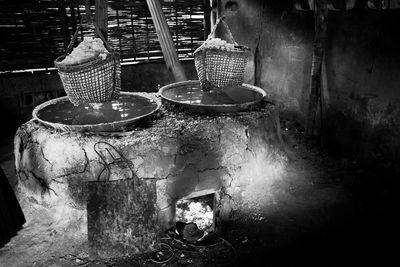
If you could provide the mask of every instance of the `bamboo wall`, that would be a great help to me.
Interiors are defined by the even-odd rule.
[[[26,69],[49,68],[53,67],[53,62],[56,57],[63,54],[80,19],[85,13],[85,0],[1,0],[0,5],[0,71],[8,71]],[[123,60],[138,62],[149,61],[162,58],[162,53],[148,8],[145,0],[130,1],[126,0],[109,0],[108,5],[108,38],[113,48],[120,52]],[[204,34],[203,27],[204,9],[203,0],[166,0],[162,2],[164,12],[180,58],[191,58],[194,51],[202,42]],[[93,32],[90,27],[85,27],[81,35],[89,35]],[[94,14],[94,0],[90,8]]]

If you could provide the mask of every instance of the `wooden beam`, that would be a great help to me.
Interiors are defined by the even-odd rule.
[[[317,110],[319,101],[321,101],[322,69],[322,64],[325,52],[325,45],[327,32],[328,20],[328,9],[327,0],[315,0],[314,3],[315,7],[314,8],[315,33],[313,45],[313,53],[311,73],[311,78],[309,102],[306,125],[306,130],[305,134],[308,139],[314,138],[314,133],[317,129],[316,130],[317,122]],[[320,108],[320,112],[322,112],[322,108]]]
[[[167,22],[165,17],[159,0],[146,0],[151,14],[158,37],[164,57],[167,67],[173,74],[176,81],[183,81],[187,80],[184,70],[179,60],[178,55],[169,30]]]
[[[108,20],[107,5],[107,1],[105,0],[96,0],[95,3],[95,22],[97,26],[107,41],[108,29]]]

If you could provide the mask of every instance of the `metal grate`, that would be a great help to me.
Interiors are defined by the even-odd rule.
[[[0,72],[27,69],[41,69],[52,68],[56,57],[63,54],[76,28],[77,23],[85,12],[85,0],[1,0],[0,5],[0,33],[2,37],[0,41]],[[158,60],[163,58],[155,29],[145,0],[109,0],[108,5],[108,39],[111,46],[119,51],[124,62],[136,62]],[[192,58],[194,50],[198,47],[203,40],[204,32],[204,0],[165,0],[161,3],[180,58]],[[80,36],[91,34],[90,29],[85,29]],[[94,5],[91,9],[94,13]]]

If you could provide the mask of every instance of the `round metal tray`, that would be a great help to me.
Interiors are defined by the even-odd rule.
[[[186,81],[174,83],[160,88],[159,93],[164,100],[177,106],[185,108],[185,110],[202,113],[221,113],[245,111],[259,103],[266,95],[265,91],[258,87],[246,84],[224,88],[224,90],[212,90],[207,92],[203,92],[198,80],[193,80],[191,81]]]
[[[41,123],[56,129],[67,131],[76,131],[80,132],[85,131],[118,131],[134,124],[156,112],[161,106],[160,100],[150,94],[142,93],[121,92],[119,99],[103,103],[99,103],[83,104],[76,107],[69,101],[68,97],[61,97],[43,103],[35,108],[32,113],[34,119]]]

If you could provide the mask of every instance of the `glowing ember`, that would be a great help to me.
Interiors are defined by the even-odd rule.
[[[188,223],[193,222],[197,225],[200,230],[206,230],[210,228],[213,224],[213,211],[211,207],[207,203],[199,201],[193,200],[182,200],[177,203],[176,217],[176,221],[179,221]]]

